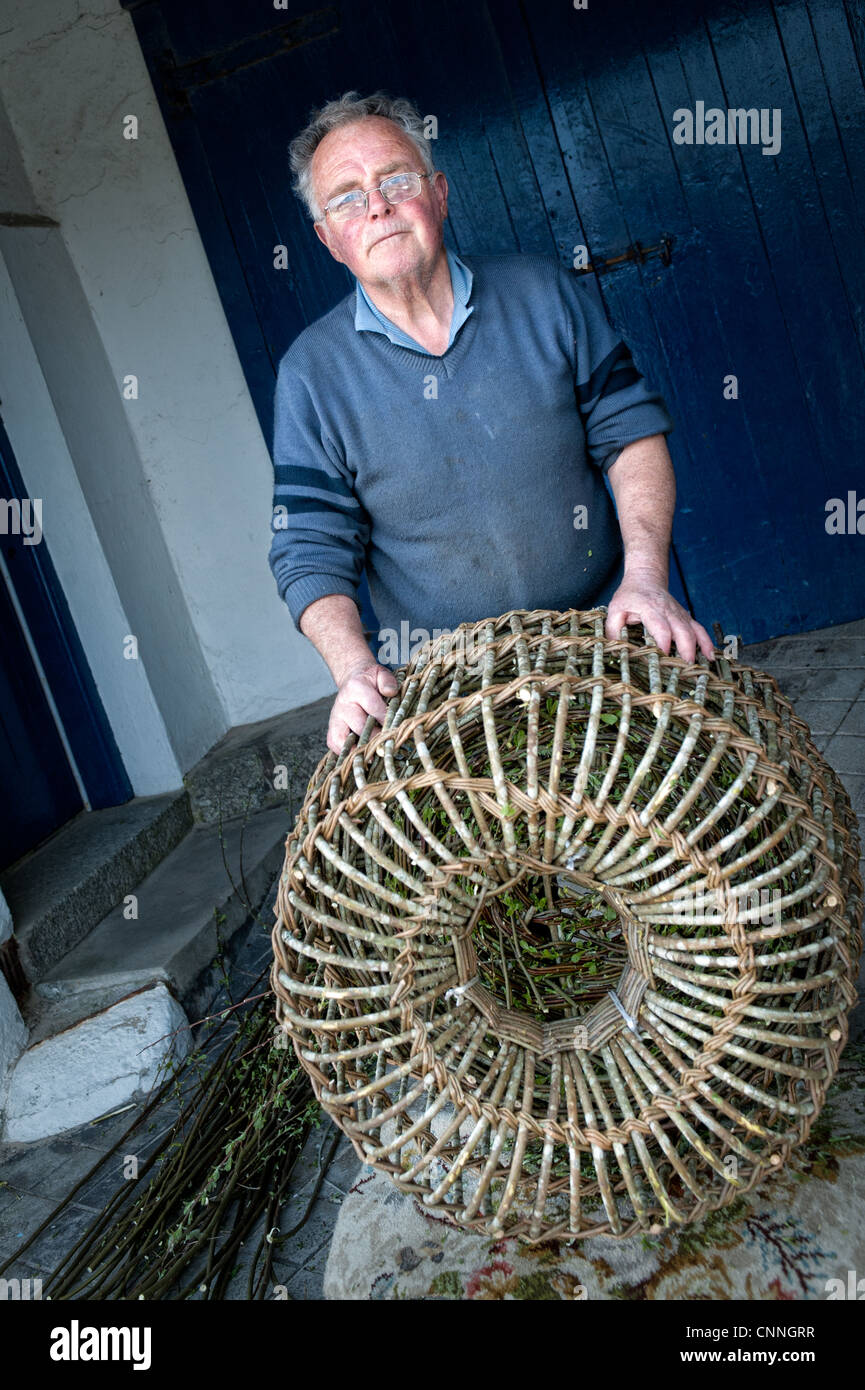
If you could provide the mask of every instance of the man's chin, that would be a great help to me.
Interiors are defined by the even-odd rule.
[[[417,250],[403,244],[402,238],[389,239],[383,247],[374,247],[367,259],[367,273],[376,280],[390,280],[415,273],[422,267],[423,257]]]
[[[369,263],[376,266],[395,261],[404,262],[413,262],[419,259],[416,245],[412,245],[406,234],[395,234],[384,239],[371,247],[367,257]]]

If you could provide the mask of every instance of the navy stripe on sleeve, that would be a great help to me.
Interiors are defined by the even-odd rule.
[[[313,497],[274,493],[274,506],[278,505],[285,508],[287,514],[298,515],[305,513],[321,513],[336,512],[343,516],[352,515],[359,515],[361,511],[360,504],[355,497],[345,503],[330,499],[326,500]]]
[[[580,408],[586,408],[596,399],[606,396],[639,382],[641,377],[635,366],[629,348],[620,341],[595,369],[587,383],[578,383],[576,388]]]
[[[349,486],[341,477],[328,475],[323,469],[276,463],[274,467],[274,478],[276,487],[281,488],[285,487],[312,488],[348,497],[353,495]]]

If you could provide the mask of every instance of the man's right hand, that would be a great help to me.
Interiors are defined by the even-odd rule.
[[[337,696],[330,714],[327,736],[327,747],[335,753],[339,754],[350,731],[362,734],[368,715],[372,715],[382,724],[388,710],[386,700],[392,697],[398,689],[398,682],[393,672],[371,658],[368,662],[354,666],[340,677]]]

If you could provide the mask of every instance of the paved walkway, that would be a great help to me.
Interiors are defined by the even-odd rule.
[[[865,621],[861,621],[747,647],[740,654],[741,661],[771,672],[813,731],[815,742],[843,779],[865,832]],[[143,1109],[143,1105],[53,1139],[32,1144],[0,1146],[0,1264],[10,1257],[84,1175],[107,1152]],[[342,1139],[327,1169],[321,1189],[302,1228],[281,1251],[275,1265],[276,1280],[292,1299],[320,1299],[325,1264],[340,1202],[361,1173],[361,1165],[347,1139]],[[81,1234],[122,1180],[122,1156],[119,1151],[10,1270],[5,1277],[45,1277]],[[335,1127],[326,1118],[309,1139],[300,1162],[296,1189],[282,1220],[283,1229],[289,1229],[305,1209],[318,1176],[321,1159],[331,1142]],[[253,927],[231,975],[235,997],[256,976],[270,951],[268,931],[260,925]],[[176,1101],[167,1101],[136,1137],[132,1149],[142,1160],[161,1144],[177,1113]],[[851,1039],[865,1037],[865,1003],[860,1002],[851,1019]],[[241,1270],[228,1296],[243,1299],[245,1281]],[[259,919],[268,926],[272,921],[273,889]],[[865,995],[865,971],[860,976],[860,988]]]
[[[865,851],[865,618],[842,625],[743,647],[739,659],[774,676],[783,694],[794,704],[797,713],[810,724],[814,743],[844,783],[859,821],[861,847]],[[860,1001],[850,1016],[850,1038],[856,1041],[865,1038],[865,952],[859,974]],[[865,852],[859,862],[860,872],[865,880]]]

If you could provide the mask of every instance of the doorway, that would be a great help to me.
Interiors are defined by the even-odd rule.
[[[42,533],[43,499],[28,496],[4,426],[0,419],[0,788],[0,872],[39,844],[79,812],[121,804],[131,798],[132,790]]]

